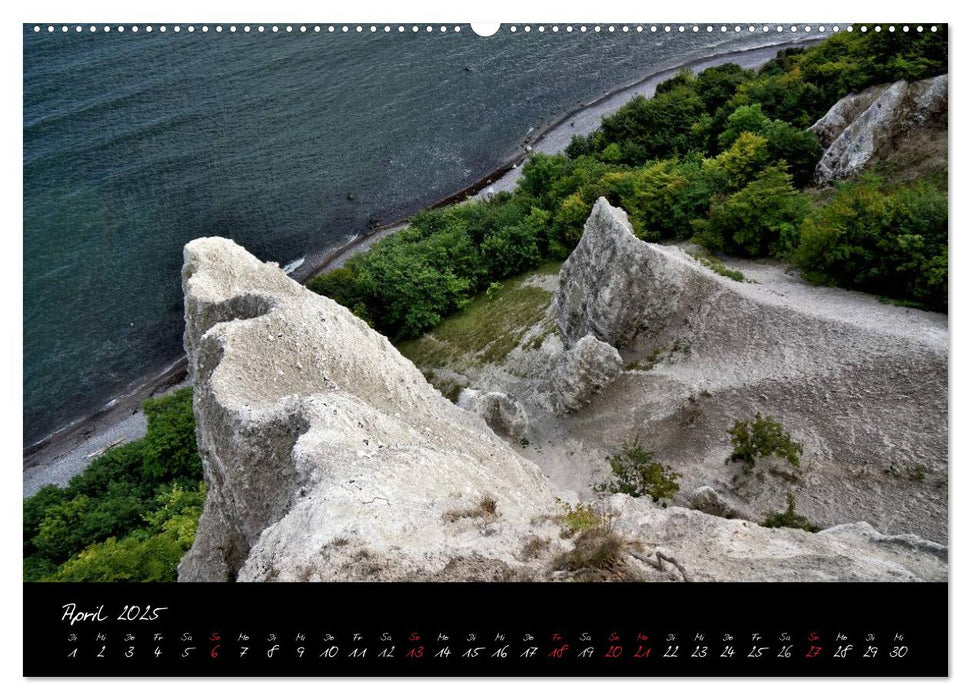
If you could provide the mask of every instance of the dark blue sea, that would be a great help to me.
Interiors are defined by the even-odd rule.
[[[613,88],[685,60],[780,40],[776,36],[696,33],[508,33],[481,39],[465,25],[460,32],[300,32],[258,33],[254,31],[164,32],[83,32],[24,28],[23,176],[24,180],[24,440],[26,446],[98,409],[164,368],[181,354],[182,308],[180,284],[181,246],[197,236],[229,236],[261,258],[287,263],[339,244],[375,223],[395,221],[479,180],[508,158],[529,132]]]

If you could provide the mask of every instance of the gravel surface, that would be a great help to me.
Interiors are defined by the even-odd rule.
[[[81,442],[72,449],[48,463],[23,470],[23,497],[26,498],[34,494],[45,485],[52,484],[64,487],[72,477],[82,472],[95,457],[108,447],[133,441],[145,435],[146,429],[146,420],[142,410],[124,419],[107,427]]]

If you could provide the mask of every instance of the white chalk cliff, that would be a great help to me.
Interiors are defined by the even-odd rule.
[[[447,401],[386,339],[344,308],[294,282],[275,265],[262,263],[232,241],[210,237],[186,245],[183,273],[186,314],[185,345],[189,358],[199,445],[210,490],[195,543],[180,565],[180,580],[310,580],[446,578],[491,578],[498,561],[516,567],[512,552],[518,550],[533,520],[556,511],[553,493],[537,467],[518,456],[478,418]],[[495,500],[495,516],[454,517],[477,509],[484,499]]]
[[[902,140],[913,137],[914,131],[929,126],[946,129],[948,105],[948,77],[946,74],[912,83],[903,80],[887,85],[879,85],[841,99],[809,129],[818,137],[825,150],[814,174],[815,183],[823,185],[858,174],[876,157],[895,149]]]
[[[533,431],[534,403],[522,405],[508,395],[467,395],[466,401],[480,416],[450,403],[384,338],[343,307],[300,286],[273,264],[262,263],[230,240],[207,237],[187,244],[183,272],[188,353],[199,445],[209,492],[195,543],[178,568],[181,581],[487,580],[560,578],[553,560],[573,545],[561,532],[562,506],[541,469],[488,428],[482,414],[518,444],[522,431]],[[841,367],[831,367],[819,353],[843,344],[853,349],[862,330],[853,323],[829,325],[812,314],[760,303],[748,288],[710,273],[679,252],[634,239],[622,211],[598,201],[578,250],[565,267],[557,299],[564,345],[580,359],[553,363],[553,376],[535,377],[536,386],[555,389],[553,407],[613,438],[636,414],[655,421],[658,438],[669,437],[689,397],[706,385],[713,393],[701,398],[698,426],[721,434],[731,406],[757,407],[753,394],[791,403],[815,435],[831,439],[838,453],[869,454],[881,439],[894,440],[909,456],[935,455],[946,435],[946,389],[930,416],[896,415],[918,383],[931,393],[946,387],[946,347],[914,350],[904,336],[878,339],[883,348],[871,361],[851,354]],[[630,552],[662,552],[679,560],[693,580],[922,580],[947,578],[946,548],[913,536],[885,537],[866,524],[838,527],[817,534],[767,527],[678,507],[661,509],[648,500],[615,496],[602,506]],[[695,348],[683,367],[652,375],[623,372],[614,343],[636,345],[647,337],[660,343],[683,337]],[[868,430],[844,430],[846,394],[874,404],[885,425]],[[681,579],[674,570],[660,571],[631,555],[626,564],[644,580]],[[792,362],[783,374],[768,371],[777,354]],[[700,459],[711,446],[702,439],[688,457]],[[591,357],[604,357],[609,367],[587,367]],[[547,412],[539,426],[560,419]],[[870,384],[882,372],[888,384]]]

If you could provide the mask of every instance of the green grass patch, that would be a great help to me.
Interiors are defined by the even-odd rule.
[[[551,301],[552,293],[524,282],[535,274],[555,274],[561,263],[548,263],[536,270],[507,280],[471,301],[465,308],[447,318],[428,333],[418,338],[400,343],[397,349],[420,368],[429,368],[460,365],[465,366],[477,366],[500,363],[520,344],[529,329],[542,321]]]
[[[738,282],[745,282],[746,280],[742,272],[728,267],[714,256],[706,252],[693,252],[689,253],[697,260],[706,267],[720,275]]]

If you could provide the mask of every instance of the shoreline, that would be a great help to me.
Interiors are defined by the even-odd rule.
[[[563,150],[573,135],[589,133],[598,127],[602,118],[611,114],[637,94],[652,95],[657,84],[685,69],[697,71],[731,62],[750,68],[761,66],[785,48],[808,46],[821,42],[825,37],[812,37],[741,49],[689,60],[656,70],[632,82],[613,88],[602,95],[563,113],[537,129],[529,132],[508,158],[473,183],[390,223],[358,235],[342,244],[306,256],[307,260],[290,273],[302,285],[317,275],[341,265],[352,255],[366,250],[377,241],[405,227],[414,214],[502,191],[512,190],[519,178],[522,165],[531,152],[555,153]],[[28,496],[28,483],[33,493],[46,483],[63,483],[86,467],[92,454],[113,444],[115,438],[125,443],[144,435],[144,420],[139,420],[143,399],[163,393],[184,383],[187,378],[187,360],[184,355],[175,359],[160,373],[150,377],[122,396],[114,398],[99,410],[65,426],[23,449],[24,497]]]
[[[602,117],[610,114],[652,83],[660,83],[684,69],[702,69],[731,62],[733,58],[750,57],[756,54],[772,53],[766,60],[749,61],[760,67],[784,48],[809,46],[822,42],[826,37],[812,37],[726,52],[682,62],[656,70],[631,82],[611,89],[602,95],[565,112],[527,134],[516,150],[495,168],[472,184],[394,221],[358,235],[338,247],[306,256],[318,258],[313,262],[304,262],[295,270],[294,279],[302,283],[334,267],[335,263],[350,256],[351,252],[361,252],[378,240],[406,226],[413,215],[420,212],[451,205],[482,195],[491,187],[500,186],[494,191],[506,191],[517,180],[520,167],[532,152],[553,154],[566,148],[557,141],[554,149],[544,148],[549,139],[569,121],[574,121],[581,115],[595,118],[597,128]],[[575,134],[586,134],[593,130],[575,126],[571,123],[569,129],[570,137]],[[622,98],[621,104],[615,107],[612,103]]]

